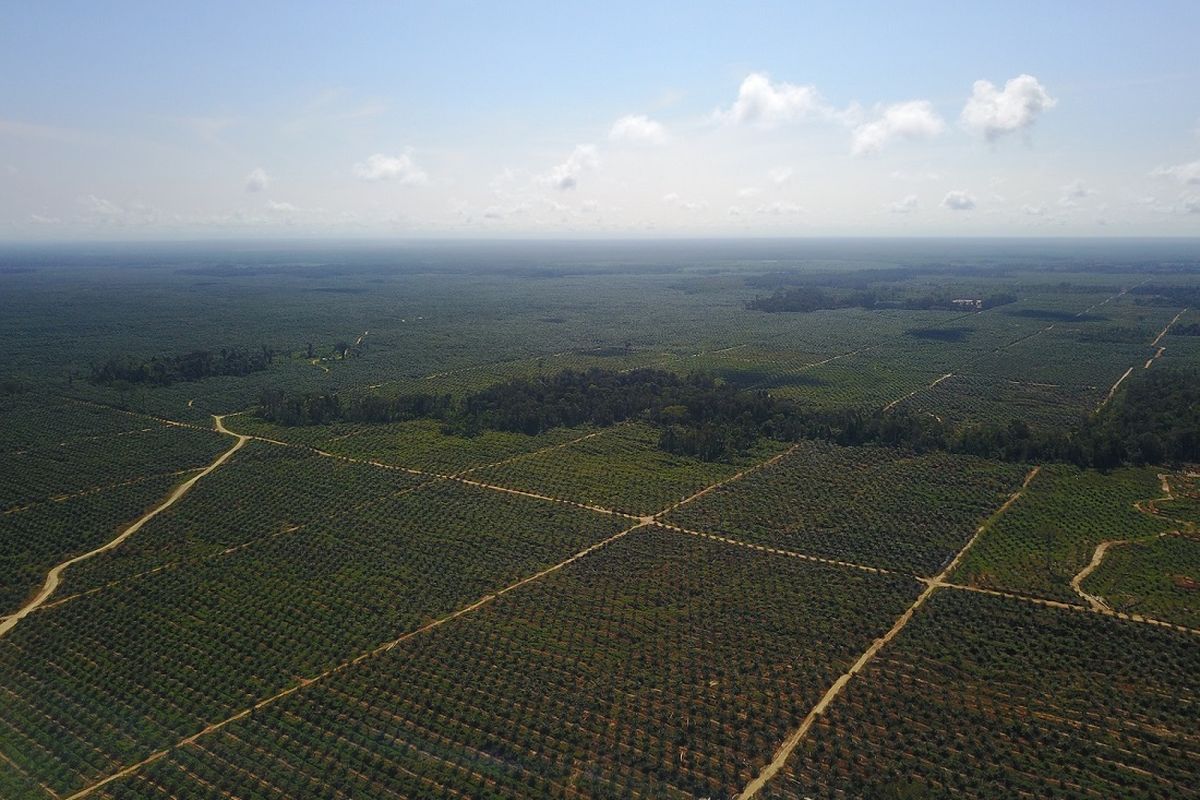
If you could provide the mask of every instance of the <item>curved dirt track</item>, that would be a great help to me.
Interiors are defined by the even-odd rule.
[[[235,437],[236,441],[232,447],[225,451],[203,470],[175,488],[165,500],[124,529],[119,535],[106,543],[90,551],[66,560],[52,568],[48,573],[42,588],[37,595],[16,612],[0,621],[0,637],[4,636],[16,626],[18,622],[41,606],[53,595],[60,583],[63,572],[70,566],[115,548],[139,530],[150,520],[171,506],[187,493],[199,480],[209,474],[226,461],[248,441],[249,437],[234,433],[225,428],[222,415],[214,415],[215,430],[223,434]]]
[[[1114,611],[1101,596],[1088,593],[1082,587],[1082,583],[1101,565],[1108,550],[1112,547],[1139,542],[1146,542],[1166,536],[1178,534],[1179,530],[1171,530],[1148,536],[1104,541],[1097,546],[1089,563],[1073,577],[1070,583],[1074,591],[1096,611],[1109,612]],[[1159,501],[1175,499],[1167,475],[1160,474],[1161,487],[1163,492],[1163,496],[1147,501],[1136,501],[1133,508],[1144,514],[1169,519],[1174,522],[1181,522],[1167,517],[1158,512],[1156,505]]]
[[[1097,546],[1089,563],[1071,579],[1070,585],[1075,592],[1090,605],[1093,610],[1105,612],[1112,610],[1101,596],[1089,594],[1082,587],[1082,582],[1100,566],[1107,551],[1110,547],[1128,543],[1135,540],[1111,540],[1102,542]]]

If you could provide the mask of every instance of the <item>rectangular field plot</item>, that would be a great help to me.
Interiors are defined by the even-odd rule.
[[[954,582],[1077,603],[1082,601],[1071,587],[1071,579],[1088,564],[1097,545],[1104,541],[1154,536],[1173,527],[1170,521],[1137,511],[1133,503],[1161,496],[1160,482],[1153,468],[1123,468],[1104,473],[1062,465],[1044,465],[1020,499],[978,540],[951,578]]]
[[[1162,357],[1166,365],[1185,367],[1200,366],[1200,335],[1178,335],[1172,332],[1166,336],[1159,342],[1159,346],[1165,348]],[[1182,317],[1177,325],[1187,323],[1193,325],[1200,324],[1200,313],[1190,311]]]
[[[1072,336],[1051,331],[1031,338],[997,352],[986,354],[963,371],[970,374],[1035,383],[1098,387],[1102,399],[1112,384],[1130,367],[1141,368],[1154,351],[1148,343],[1102,342],[1086,342]]]
[[[443,482],[430,484],[357,514],[314,526],[181,569],[161,571],[29,616],[0,641],[0,750],[16,769],[66,795],[289,686],[387,642],[607,538],[628,521],[550,503]]]
[[[639,424],[627,424],[604,430],[601,435],[569,446],[508,464],[471,473],[471,478],[522,490],[639,515],[654,514],[671,504],[705,487],[730,476],[746,466],[767,458],[784,447],[778,443],[764,440],[751,453],[734,463],[710,462],[668,453],[657,447],[659,433],[651,427]]]
[[[741,388],[774,388],[804,383],[803,373],[813,366],[838,354],[790,350],[782,352],[765,349],[757,345],[746,345],[713,352],[684,357],[664,362],[661,367],[685,375],[695,372],[708,373]]]
[[[978,424],[1021,419],[1034,428],[1069,429],[1094,409],[1103,400],[1108,387],[1032,383],[1009,379],[999,379],[988,376],[957,374],[899,404],[899,408],[933,415],[950,424]]]
[[[232,439],[212,431],[164,426],[158,423],[143,421],[139,429],[127,435],[82,439],[61,444],[51,442],[4,455],[5,468],[0,479],[0,510],[6,510],[32,502],[102,487],[149,475],[205,466],[233,444]]]
[[[186,479],[187,475],[166,474],[148,477],[92,493],[74,496],[63,500],[48,500],[0,515],[0,616],[16,610],[24,600],[42,586],[47,572],[55,565],[74,556],[91,550],[114,538],[122,529],[163,500],[175,485]]]
[[[434,420],[419,420],[387,424],[339,424],[330,426],[290,427],[272,425],[252,417],[240,417],[227,424],[235,431],[298,444],[349,457],[442,474],[456,473],[505,460],[555,446],[587,434],[590,430],[559,428],[534,436],[519,433],[485,430],[474,436],[445,435],[441,431],[442,424]]]
[[[822,442],[804,442],[788,457],[733,484],[718,489],[670,514],[667,520],[688,528],[725,535],[734,539],[823,557],[932,576],[1021,482],[1025,467],[936,452],[919,456],[885,447],[844,447]]]
[[[1195,708],[1200,701],[1200,650],[1193,636],[1146,625],[962,591],[942,590],[835,700],[760,797],[776,800],[924,797],[1069,798],[1194,798],[1200,739]]]
[[[162,424],[152,420],[93,405],[65,400],[60,397],[34,392],[26,394],[0,395],[0,417],[5,421],[0,431],[0,452],[8,454],[16,450],[54,446],[64,446],[101,437],[116,437],[147,429],[160,429]]]
[[[228,549],[246,546],[271,537],[297,532],[320,521],[329,524],[343,519],[352,524],[356,514],[361,514],[426,480],[408,473],[324,457],[307,450],[251,441],[227,462],[195,486],[185,497],[145,525],[137,534],[115,549],[72,567],[65,573],[60,598],[154,570],[217,555]]]
[[[729,798],[758,771],[832,681],[913,599],[921,587],[913,580],[834,569],[654,528],[645,527],[554,574],[286,698],[168,755],[145,770],[145,780],[129,778],[107,787],[101,796],[112,800],[141,797],[152,784],[174,797],[522,798],[553,797]]]
[[[873,351],[865,351],[804,370],[794,382],[772,390],[772,394],[793,399],[802,404],[820,408],[836,408],[848,406],[871,409],[880,408],[928,385],[941,375],[934,366],[905,361],[899,363],[878,355]]]

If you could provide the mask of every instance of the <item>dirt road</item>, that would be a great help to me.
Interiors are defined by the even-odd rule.
[[[0,638],[12,630],[21,620],[41,606],[51,597],[60,584],[62,575],[68,567],[113,549],[140,530],[150,520],[173,505],[181,498],[200,480],[225,462],[244,446],[249,437],[232,433],[224,427],[223,416],[214,416],[214,424],[217,431],[236,438],[234,445],[219,456],[203,470],[178,486],[173,491],[164,501],[124,529],[119,535],[97,548],[69,559],[53,567],[48,573],[42,588],[32,599],[16,612],[0,621]]]

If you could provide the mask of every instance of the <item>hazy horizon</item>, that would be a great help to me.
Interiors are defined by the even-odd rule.
[[[318,4],[254,5],[121,2],[100,10],[56,2],[0,10],[0,67],[15,77],[0,92],[0,241],[180,240],[286,238],[530,238],[1192,236],[1200,234],[1200,71],[1192,55],[1200,7],[1179,1],[1135,7],[1114,3],[860,6],[851,14],[836,5],[619,4],[590,9],[531,2],[497,8],[473,3],[406,5],[359,3],[332,11]]]

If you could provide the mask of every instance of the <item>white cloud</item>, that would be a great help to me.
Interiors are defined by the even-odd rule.
[[[756,213],[760,215],[770,215],[779,216],[800,214],[804,212],[804,208],[797,204],[778,201],[770,204],[760,206],[756,209]]]
[[[1039,205],[1035,206],[1031,205],[1023,205],[1022,210],[1026,215],[1033,216],[1043,216],[1046,211],[1045,205]]]
[[[910,139],[936,136],[944,130],[945,124],[941,117],[935,112],[930,101],[915,100],[890,105],[881,109],[878,119],[856,126],[852,132],[851,152],[855,155],[863,155],[880,151],[893,138],[905,138]]]
[[[61,219],[57,217],[47,216],[35,213],[31,213],[29,217],[29,223],[36,225],[55,225],[61,223]]]
[[[92,214],[103,217],[117,217],[124,214],[124,209],[109,200],[92,195],[88,195],[81,199],[82,203]]]
[[[585,172],[597,169],[599,165],[599,160],[596,149],[593,145],[577,145],[574,150],[564,162],[555,166],[548,175],[543,177],[543,182],[555,188],[563,191],[573,189],[577,186],[579,177]]]
[[[489,206],[483,210],[482,215],[483,219],[495,220],[499,220],[516,216],[524,215],[533,210],[532,206],[528,203],[524,202],[519,202],[514,204],[506,206],[496,205]],[[566,207],[553,204],[551,211],[567,211]]]
[[[1193,162],[1171,166],[1161,166],[1149,173],[1153,177],[1165,177],[1185,185],[1200,185],[1200,159]]]
[[[252,170],[245,178],[245,190],[248,192],[258,192],[264,190],[269,184],[271,180],[265,170],[260,167]]]
[[[958,190],[952,190],[947,193],[941,203],[942,207],[950,210],[959,211],[969,211],[976,207],[976,199],[966,191]]]
[[[609,137],[612,141],[640,144],[660,145],[666,143],[668,136],[666,129],[662,124],[643,115],[626,115],[615,121],[610,130]]]
[[[750,124],[765,128],[815,115],[829,116],[834,113],[813,85],[796,85],[784,82],[772,83],[768,75],[764,73],[751,73],[742,81],[736,101],[726,110],[718,110],[715,115],[718,120],[736,124]]]
[[[406,152],[396,157],[378,153],[371,155],[365,161],[354,164],[353,171],[358,178],[368,181],[378,181],[395,180],[402,185],[412,185],[423,184],[428,181],[428,176],[412,159],[410,153]]]
[[[678,193],[672,192],[662,196],[662,202],[669,206],[675,207],[684,211],[700,211],[708,209],[707,203],[699,202],[687,202],[683,201]]]
[[[1180,200],[1183,208],[1186,213],[1195,214],[1200,214],[1200,195],[1185,194],[1181,196]]]
[[[736,194],[738,198],[748,198],[759,194],[760,190],[756,187],[744,187],[737,190]]]
[[[794,171],[792,167],[778,167],[769,170],[768,175],[769,179],[776,185],[782,185],[790,181],[794,175]]]
[[[991,141],[1003,135],[1029,127],[1043,111],[1053,108],[1057,103],[1035,77],[1024,73],[1007,81],[1002,91],[988,80],[979,80],[974,83],[972,93],[961,113],[961,121],[969,129],[981,134]]]
[[[157,211],[139,202],[133,202],[126,206],[119,205],[113,202],[95,195],[88,195],[79,199],[86,211],[86,223],[120,226],[136,226],[151,225],[161,220]]]
[[[265,204],[268,211],[283,212],[295,212],[299,210],[297,207],[290,203],[286,202],[280,202],[269,200]]]
[[[903,198],[890,204],[889,208],[892,213],[903,214],[911,213],[917,210],[919,206],[918,196],[914,194],[910,194]]]
[[[1080,180],[1076,180],[1062,187],[1061,191],[1062,193],[1058,202],[1060,206],[1067,207],[1076,207],[1077,201],[1095,193]]]

